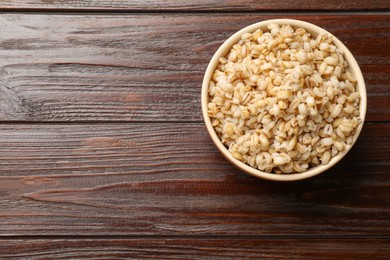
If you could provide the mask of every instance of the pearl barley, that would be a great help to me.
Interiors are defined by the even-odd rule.
[[[288,25],[271,24],[265,32],[259,29],[252,33],[245,33],[225,57],[221,58],[210,83],[208,91],[209,95],[208,114],[211,118],[217,134],[234,158],[262,171],[287,174],[305,171],[320,164],[328,164],[332,158],[351,144],[357,127],[361,122],[359,115],[360,96],[356,89],[356,80],[350,72],[342,51],[336,47],[331,36],[327,34],[322,34],[315,37],[302,28],[295,29]]]

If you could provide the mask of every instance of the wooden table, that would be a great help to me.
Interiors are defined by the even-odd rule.
[[[231,1],[227,0],[167,1],[142,0],[88,1],[2,0],[0,6],[0,187],[0,259],[115,259],[136,258],[215,259],[270,258],[388,259],[390,255],[390,16],[390,1],[321,0],[317,1]],[[333,169],[317,177],[295,183],[278,183],[257,179],[237,170],[225,160],[211,142],[201,118],[200,99],[202,77],[210,58],[222,42],[242,27],[262,20],[281,17],[301,19],[324,27],[342,40],[357,58],[365,77],[368,93],[368,111],[362,135],[349,155]]]

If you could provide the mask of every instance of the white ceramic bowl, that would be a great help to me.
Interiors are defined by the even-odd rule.
[[[202,109],[204,121],[208,131],[214,143],[223,155],[234,165],[240,169],[254,176],[270,180],[279,181],[292,181],[304,179],[317,175],[331,168],[347,154],[357,139],[362,129],[367,107],[367,98],[366,89],[362,73],[354,57],[343,43],[330,33],[319,27],[310,23],[298,20],[288,19],[276,19],[272,20],[267,20],[247,26],[233,35],[221,45],[212,58],[206,70],[202,85]],[[327,33],[333,36],[334,43],[339,49],[343,50],[345,58],[348,62],[349,68],[352,74],[357,80],[357,89],[361,96],[359,109],[362,122],[357,128],[352,145],[348,145],[346,149],[333,157],[327,165],[321,165],[310,168],[306,171],[301,173],[287,174],[277,174],[264,172],[254,168],[234,158],[218,137],[211,123],[211,120],[207,113],[207,106],[209,97],[208,93],[208,89],[211,78],[219,62],[219,58],[224,56],[230,51],[232,46],[239,41],[241,37],[244,33],[253,32],[260,28],[267,31],[267,26],[272,23],[282,25],[287,24],[294,28],[301,27],[305,29],[315,37],[320,33]]]

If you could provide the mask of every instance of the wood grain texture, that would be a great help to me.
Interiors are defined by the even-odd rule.
[[[390,135],[390,124],[369,124],[365,126],[361,137],[351,153],[331,170],[315,178],[295,183],[277,183],[260,180],[238,171],[225,160],[211,143],[203,125],[193,124],[145,124],[43,125],[20,124],[16,125],[0,125],[0,174],[0,232],[1,236],[77,235],[265,235],[390,235],[390,177],[389,173]]]
[[[372,260],[379,259],[387,259],[390,254],[389,239],[342,239],[338,240],[330,239],[262,239],[257,238],[235,239],[217,239],[213,238],[207,239],[181,239],[167,238],[161,239],[149,238],[141,239],[78,239],[22,240],[2,240],[0,244],[0,258],[5,259],[29,259],[33,260],[52,259],[150,259],[158,259],[162,257],[166,259],[271,259],[332,259],[336,256],[342,259],[368,259]]]
[[[390,15],[341,15],[237,14],[202,14],[87,15],[89,14],[69,15],[0,14],[0,121],[45,122],[86,121],[119,121],[123,122],[146,121],[201,121],[200,96],[202,77],[207,65],[213,54],[223,41],[236,31],[245,26],[266,19],[285,17],[305,20],[323,27],[339,37],[350,49],[360,64],[366,81],[368,93],[368,121],[390,121],[390,94],[389,90],[390,60],[390,50],[388,46],[390,35]]]
[[[162,1],[150,0],[123,0],[119,1],[105,0],[91,0],[87,1],[83,0],[74,0],[70,1],[62,0],[31,0],[27,1],[15,0],[2,0],[0,6],[4,10],[16,10],[25,9],[42,11],[43,10],[102,10],[106,11],[110,10],[133,11],[231,11],[267,11],[322,10],[332,11],[355,10],[360,10],[364,11],[371,10],[390,10],[390,5],[388,1],[367,0],[365,1],[360,0],[356,1],[350,0],[341,1],[333,0],[308,1],[310,0],[283,1],[279,0],[275,1],[269,0],[258,1],[254,0],[198,0],[194,1],[180,0],[166,0]]]
[[[0,125],[0,176],[69,175],[81,176],[91,174],[111,173],[124,174],[138,173],[146,176],[163,175],[175,178],[186,172],[190,176],[197,177],[213,175],[217,177],[223,177],[226,172],[236,172],[213,145],[205,127],[200,124],[159,124],[74,124],[70,125],[62,124],[16,124]],[[390,124],[369,124],[364,126],[363,130],[356,144],[339,170],[347,172],[349,167],[363,174],[367,170],[359,167],[376,166],[388,166],[390,162]]]

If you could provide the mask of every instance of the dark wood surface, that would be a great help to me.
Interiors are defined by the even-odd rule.
[[[291,235],[390,235],[389,221],[390,205],[389,181],[390,125],[367,124],[360,139],[351,153],[335,168],[316,178],[294,183],[276,183],[259,180],[241,173],[228,163],[213,146],[202,124],[146,124],[36,125],[2,125],[0,130],[2,134],[0,160],[1,164],[0,233],[6,235],[115,235]]]
[[[323,15],[295,15],[239,14],[144,14],[116,15],[65,14],[5,14],[0,16],[0,22],[4,27],[0,32],[0,108],[0,121],[48,121],[52,122],[69,121],[201,121],[200,94],[203,74],[212,55],[225,39],[241,28],[261,20],[285,17],[305,20],[326,28],[342,40],[351,50],[360,64],[367,84],[369,110],[367,114],[367,121],[390,121],[390,95],[388,83],[390,79],[390,51],[389,47],[390,31],[390,15],[373,14],[369,15],[347,15],[343,14]]]
[[[342,259],[374,259],[387,259],[390,254],[389,240],[376,238],[366,239],[342,239],[338,241],[334,239],[297,239],[293,240],[282,238],[247,238],[235,239],[227,238],[223,239],[207,238],[184,238],[178,239],[166,238],[154,239],[141,238],[137,239],[60,239],[46,240],[38,239],[33,241],[23,239],[3,240],[0,244],[0,258],[5,259],[80,259],[193,259],[307,259],[333,259],[337,256],[342,255]]]
[[[113,11],[117,10],[122,11],[176,11],[228,11],[232,12],[243,11],[293,11],[297,10],[301,11],[312,10],[342,11],[349,10],[364,11],[379,10],[390,11],[390,4],[388,1],[370,0],[346,0],[342,1],[336,0],[319,0],[315,1],[305,0],[289,0],[285,1],[265,0],[261,1],[253,0],[195,0],[191,1],[183,0],[166,0],[162,1],[150,0],[118,0],[114,1],[110,0],[73,0],[69,1],[63,0],[2,0],[0,4],[0,8],[4,10],[18,10],[22,9],[31,10],[52,10],[56,11],[69,10],[84,10]]]
[[[1,1],[0,28],[0,259],[126,259],[130,258],[213,259],[338,259],[386,259],[390,254],[390,28],[389,1],[377,1],[284,1],[45,1]],[[281,17],[301,19],[324,27],[343,41],[355,56],[362,69],[368,90],[368,112],[361,136],[351,152],[334,168],[319,176],[299,182],[281,183],[260,180],[241,172],[228,163],[213,145],[202,122],[200,107],[201,83],[204,71],[212,55],[222,42],[239,29],[254,22]]]

